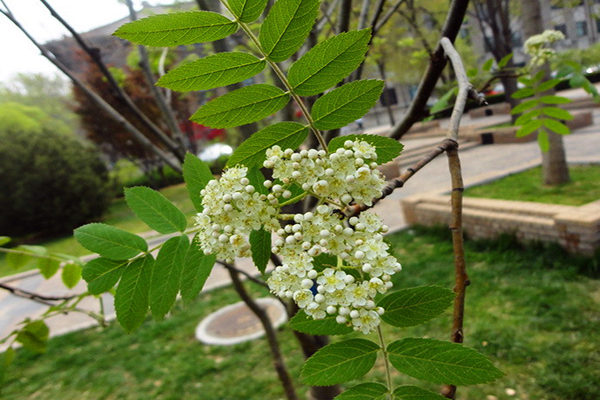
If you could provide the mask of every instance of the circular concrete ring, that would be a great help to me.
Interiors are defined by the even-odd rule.
[[[212,345],[231,345],[255,339],[264,335],[264,330],[260,321],[248,307],[244,302],[240,302],[227,306],[212,313],[202,320],[196,329],[195,334],[196,338],[202,343]],[[279,327],[287,321],[287,313],[282,303],[275,299],[270,297],[266,298],[254,299],[258,304],[265,309],[275,328]]]

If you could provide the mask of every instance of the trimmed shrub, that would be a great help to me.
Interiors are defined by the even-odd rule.
[[[94,149],[85,145],[75,137],[45,130],[40,133],[17,131],[4,131],[0,133],[0,235],[17,237],[32,234],[53,234],[65,232],[102,215],[108,206],[112,196],[108,187],[108,174],[105,166]]]

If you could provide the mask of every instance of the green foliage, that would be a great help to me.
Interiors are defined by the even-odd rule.
[[[19,333],[16,338],[16,341],[20,343],[25,347],[37,353],[44,353],[47,347],[47,343],[49,336],[49,329],[45,322],[40,320],[27,322],[25,326]]]
[[[95,296],[111,290],[116,283],[120,279],[125,267],[129,264],[129,260],[116,260],[100,257],[91,260],[84,265],[82,272],[82,277],[88,284],[88,291]]]
[[[487,358],[474,350],[455,343],[439,341],[431,339],[407,338],[389,344],[387,350],[389,354],[390,363],[399,371],[413,377],[435,383],[457,385],[469,385],[490,382],[505,375],[497,369]]]
[[[304,142],[308,134],[308,127],[298,123],[292,122],[283,122],[270,125],[252,135],[249,139],[245,140],[228,160],[227,166],[231,167],[240,164],[250,168],[255,167],[261,167],[266,158],[265,151],[271,147],[277,145],[284,149],[290,148],[295,149]]]
[[[189,91],[206,90],[239,82],[250,78],[258,74],[264,69],[267,62],[247,53],[237,52],[219,53],[183,65],[170,71],[159,79],[156,84],[163,87],[182,92]]]
[[[204,285],[216,261],[215,255],[205,255],[201,250],[197,244],[197,238],[194,238],[186,254],[181,277],[181,285],[180,290],[183,301],[187,304],[194,300]]]
[[[383,395],[388,392],[388,388],[381,384],[370,382],[372,383],[363,383],[355,386],[345,391],[341,394],[334,399],[336,400],[374,400],[383,399]]]
[[[322,348],[309,358],[302,369],[301,380],[308,385],[319,386],[327,386],[347,382],[365,375],[373,366],[377,358],[377,352],[381,349],[378,345],[370,340],[362,339],[351,339],[340,342],[330,344]]]
[[[339,148],[343,148],[346,141],[361,140],[366,142],[376,147],[377,158],[376,162],[379,164],[383,164],[390,161],[399,156],[404,146],[395,140],[386,137],[375,135],[364,134],[360,135],[348,135],[332,139],[329,143],[328,148],[331,153]]]
[[[78,228],[74,231],[75,237],[80,244],[87,249],[104,257],[114,260],[125,260],[136,256],[140,253],[148,250],[147,244],[145,240],[139,236],[111,226],[99,223],[91,223]]]
[[[353,332],[351,327],[339,323],[334,319],[336,318],[331,316],[317,320],[307,315],[304,311],[299,311],[289,320],[289,326],[296,331],[314,335],[341,335]]]
[[[384,82],[379,80],[362,80],[349,83],[326,94],[318,99],[313,106],[311,113],[316,127],[324,130],[328,130],[341,128],[364,116],[375,104],[381,95],[384,86]]]
[[[384,297],[378,302],[378,306],[382,307],[387,311],[382,316],[382,320],[393,326],[400,327],[405,327],[419,325],[439,315],[451,305],[455,297],[454,293],[447,289],[437,286],[422,286],[413,288],[398,290]]]
[[[149,296],[149,303],[152,314],[155,320],[162,319],[169,311],[173,305],[180,288],[182,272],[189,246],[189,240],[186,235],[182,235],[171,238],[165,242],[159,252],[152,269]]]
[[[124,328],[126,332],[130,333],[140,326],[146,317],[149,305],[149,297],[151,274],[154,262],[154,259],[149,253],[143,257],[137,258],[125,268],[115,294],[115,309],[118,322]]]
[[[207,103],[198,110],[190,119],[197,123],[215,128],[230,128],[258,121],[282,109],[289,102],[289,95],[277,87],[265,84],[257,84],[232,91]]]
[[[266,270],[267,265],[270,259],[271,251],[271,232],[263,229],[258,230],[253,230],[250,235],[249,239],[251,247],[252,259],[255,265],[262,274],[264,274]]]
[[[351,31],[334,36],[315,46],[291,66],[288,77],[291,86],[295,93],[304,96],[316,95],[328,89],[342,80],[362,63],[367,50],[371,34],[371,29],[365,29],[358,31]]]
[[[16,237],[34,233],[52,234],[65,232],[102,215],[108,206],[110,198],[106,168],[95,150],[86,146],[74,137],[45,130],[41,133],[8,130],[0,132],[0,176],[2,176],[2,189],[0,193],[0,233]]]
[[[201,201],[200,191],[204,188],[209,181],[215,179],[207,165],[191,153],[186,153],[185,160],[183,166],[183,174],[190,198],[195,208],[199,212],[201,212],[203,208]]]
[[[212,41],[222,39],[236,32],[238,27],[236,23],[219,14],[206,11],[195,11],[191,12],[156,15],[128,23],[119,28],[114,35],[137,44],[159,47],[175,46]]]
[[[259,41],[266,56],[271,60],[275,62],[280,62],[286,60],[300,48],[308,35],[317,16],[319,8],[319,0],[279,0],[274,4],[261,27],[259,37]]]
[[[401,386],[395,389],[393,393],[395,397],[399,400],[443,400],[447,398],[440,395],[421,388],[416,386],[407,385],[405,386]]]
[[[63,267],[61,277],[62,281],[66,287],[70,289],[74,288],[81,279],[82,275],[82,270],[81,266],[75,263],[68,263]]]
[[[174,205],[161,194],[158,192],[146,187],[134,187],[125,190],[125,198],[129,206],[136,214],[136,215],[150,227],[160,233],[166,234],[185,231],[187,224],[187,220],[184,214]]]
[[[268,0],[260,0],[256,1],[248,0],[229,0],[227,3],[233,14],[238,17],[238,21],[247,23],[252,22],[255,20],[261,15],[265,8]]]

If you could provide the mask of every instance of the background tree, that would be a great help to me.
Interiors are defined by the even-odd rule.
[[[542,153],[542,160],[543,182],[546,185],[558,185],[570,182],[570,177],[565,152],[563,140],[560,135],[548,129],[549,150]],[[523,31],[526,38],[543,32],[544,26],[541,10],[541,5],[539,0],[522,0],[521,5],[522,17],[523,21],[528,21],[523,26]],[[546,62],[543,67],[545,74],[545,80],[550,79],[550,69]],[[555,89],[551,89],[543,95],[553,94]]]

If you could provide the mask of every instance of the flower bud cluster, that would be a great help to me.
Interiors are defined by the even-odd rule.
[[[531,56],[531,64],[534,66],[540,66],[554,57],[556,53],[552,48],[547,47],[558,41],[565,39],[564,33],[554,30],[545,30],[543,33],[532,36],[525,41],[524,48],[525,53]]]
[[[338,323],[347,324],[366,334],[378,327],[383,309],[375,305],[374,299],[377,293],[384,293],[392,286],[391,276],[402,268],[394,257],[388,254],[388,246],[383,240],[383,235],[388,229],[375,214],[363,213],[358,217],[353,217],[348,220],[342,218],[326,205],[319,205],[315,213],[296,214],[294,218],[295,223],[277,231],[281,238],[276,241],[273,251],[282,256],[282,266],[276,268],[268,281],[271,291],[281,297],[291,298],[309,315],[316,319],[321,319],[334,314]],[[336,256],[337,264],[317,269],[313,266],[316,257],[324,253]]]
[[[278,210],[270,203],[266,201],[267,195],[258,194],[246,176],[247,172],[247,167],[236,167],[225,170],[220,180],[211,180],[201,192],[202,198],[203,211],[196,216],[196,221],[199,228],[198,241],[205,254],[216,254],[218,258],[231,263],[235,257],[251,257],[249,241],[249,236],[252,230],[258,230],[263,226],[268,230],[276,230],[279,226],[278,219]]]
[[[267,159],[264,163],[264,167],[273,169],[273,177],[285,182],[296,183],[306,191],[311,192],[321,198],[325,198],[343,204],[348,204],[353,201],[357,203],[371,205],[372,199],[380,196],[385,183],[380,173],[377,169],[377,156],[375,147],[364,141],[357,140],[353,141],[347,140],[342,147],[328,155],[324,150],[318,151],[314,149],[294,152],[290,149],[283,150],[278,146],[274,146],[266,151]]]

